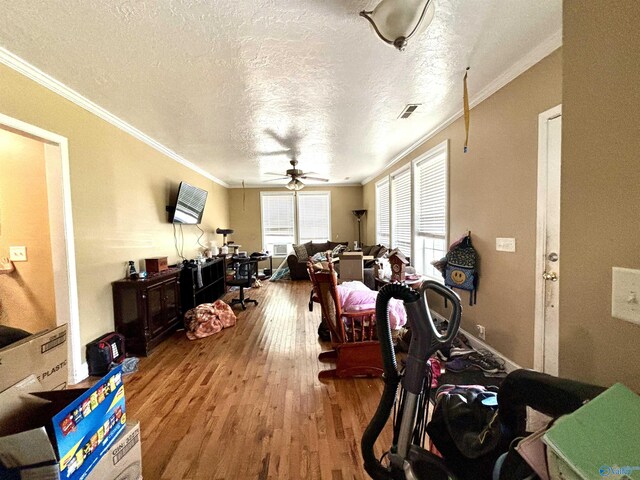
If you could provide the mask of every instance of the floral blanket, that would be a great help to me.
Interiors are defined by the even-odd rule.
[[[221,300],[215,302],[202,304],[186,312],[184,320],[187,338],[190,340],[204,338],[219,332],[224,328],[235,326],[236,322],[236,317],[230,306]]]

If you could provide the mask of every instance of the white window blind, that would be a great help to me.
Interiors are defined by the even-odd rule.
[[[445,144],[437,147],[427,154],[425,158],[417,160],[415,164],[414,196],[415,212],[415,234],[414,241],[416,256],[416,265],[426,274],[436,278],[442,279],[441,274],[431,265],[432,261],[441,259],[446,254],[446,242],[448,226],[447,171],[448,150]]]
[[[295,228],[294,195],[289,193],[275,194],[267,194],[261,193],[261,200],[263,248],[270,252],[282,252],[286,244],[286,251],[290,250],[292,245],[295,241]]]
[[[330,192],[298,193],[298,213],[299,243],[305,243],[309,241],[318,242],[325,242],[331,238],[330,225]]]
[[[389,247],[390,243],[390,212],[389,183],[388,179],[384,179],[376,184],[376,243]]]
[[[391,243],[394,248],[398,248],[401,252],[407,256],[411,256],[411,169],[406,169],[401,172],[391,177],[391,206],[392,234]]]

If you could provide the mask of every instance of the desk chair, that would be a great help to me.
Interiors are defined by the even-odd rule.
[[[246,307],[245,303],[253,303],[258,304],[257,300],[244,297],[244,288],[251,288],[257,277],[258,261],[255,259],[248,258],[233,260],[233,266],[235,270],[234,278],[227,280],[227,286],[235,286],[239,287],[239,297],[232,299],[230,305],[240,304],[245,311]]]

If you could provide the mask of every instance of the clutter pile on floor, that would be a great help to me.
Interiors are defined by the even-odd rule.
[[[472,347],[467,337],[463,333],[458,333],[452,343],[451,347],[438,350],[430,360],[432,371],[432,387],[437,387],[439,384],[438,380],[443,373],[480,372],[483,377],[501,379],[507,375],[504,360],[496,356],[488,350],[478,350]],[[402,328],[396,342],[396,351],[407,353],[411,338],[411,329]]]

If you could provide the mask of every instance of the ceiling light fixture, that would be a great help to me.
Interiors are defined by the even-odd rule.
[[[287,189],[294,191],[298,191],[303,189],[305,185],[298,179],[296,178],[290,181],[286,186]]]
[[[425,30],[433,20],[435,9],[435,0],[383,0],[371,11],[363,11],[359,14],[369,21],[377,35],[386,43],[394,46],[401,51],[405,49],[409,39]]]

